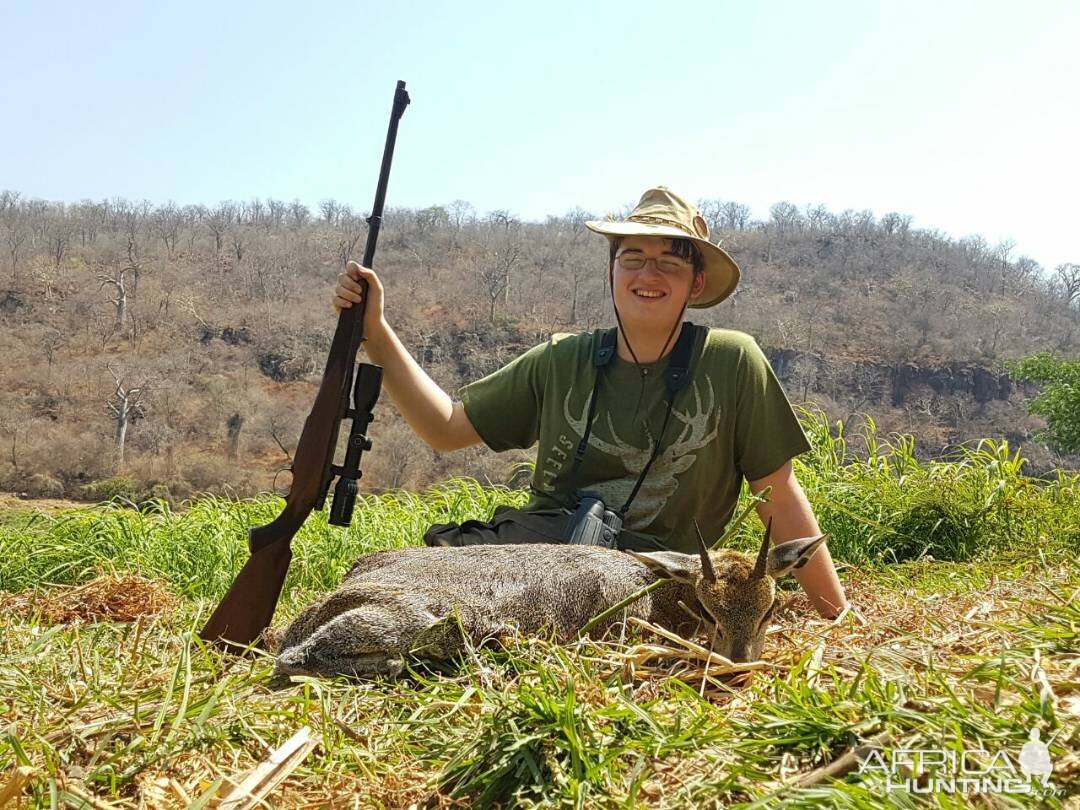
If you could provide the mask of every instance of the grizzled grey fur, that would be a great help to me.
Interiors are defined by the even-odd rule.
[[[715,651],[737,662],[758,658],[775,603],[775,578],[808,561],[825,536],[792,541],[769,549],[768,535],[756,557],[728,550],[689,555],[675,552],[630,553],[579,545],[525,545],[418,548],[380,551],[360,558],[346,575],[341,587],[305,609],[284,632],[274,675],[397,676],[411,659],[451,660],[464,646],[463,634],[477,647],[506,633],[551,631],[559,640],[571,640],[588,620],[662,576],[674,580],[627,607],[625,612],[689,637],[702,623],[713,632]],[[591,631],[599,636],[613,620]]]

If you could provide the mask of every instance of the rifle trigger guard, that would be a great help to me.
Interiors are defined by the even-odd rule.
[[[275,473],[272,481],[271,488],[274,493],[278,494],[282,497],[287,497],[288,493],[280,495],[277,490],[276,483],[277,479],[281,472],[289,472],[291,476],[293,474],[293,470],[291,466],[286,466],[278,469]],[[291,492],[291,485],[290,490]]]

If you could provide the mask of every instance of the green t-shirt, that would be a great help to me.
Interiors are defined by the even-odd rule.
[[[654,536],[669,549],[691,552],[697,548],[692,519],[697,520],[708,543],[720,535],[734,513],[742,481],[762,478],[811,447],[765,355],[751,336],[735,330],[698,328],[692,352],[692,382],[677,394],[661,450],[629,510],[624,524],[627,529]],[[539,445],[528,510],[574,505],[569,478],[576,447],[583,435],[595,374],[593,357],[604,331],[555,335],[495,372],[461,389],[464,411],[485,443],[496,451]],[[598,491],[609,509],[621,508],[649,457],[664,420],[667,403],[663,373],[671,355],[655,363],[636,366],[615,356],[606,367],[588,447],[578,473],[576,489]]]

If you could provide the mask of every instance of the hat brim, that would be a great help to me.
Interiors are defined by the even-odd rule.
[[[587,221],[585,227],[610,239],[632,236],[647,236],[686,239],[693,242],[704,258],[705,285],[701,293],[687,305],[691,308],[703,309],[716,305],[731,295],[738,285],[741,275],[739,267],[729,254],[717,245],[672,226],[628,221]]]

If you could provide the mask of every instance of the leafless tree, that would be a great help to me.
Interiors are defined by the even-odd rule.
[[[295,229],[304,227],[310,221],[311,215],[310,210],[297,199],[294,199],[288,206],[289,225]]]
[[[267,216],[265,220],[265,230],[269,232],[274,229],[281,227],[284,221],[287,210],[286,204],[282,201],[272,199],[267,200]]]
[[[187,238],[187,250],[189,255],[195,254],[195,242],[204,227],[209,216],[209,210],[203,205],[188,205],[183,208],[184,228]]]
[[[129,316],[131,302],[136,299],[141,267],[134,238],[129,234],[127,249],[127,261],[116,262],[111,268],[107,268],[95,274],[95,278],[99,281],[99,292],[107,286],[113,287],[113,297],[108,300],[115,308],[114,331],[122,331]]]
[[[133,420],[145,416],[147,408],[144,398],[150,391],[145,383],[139,386],[125,387],[124,381],[111,366],[107,365],[107,368],[114,379],[116,387],[106,404],[107,409],[114,419],[115,431],[114,436],[117,463],[123,465],[125,458],[125,448],[127,432],[130,424]]]
[[[243,226],[238,223],[232,226],[229,230],[230,239],[233,246],[233,250],[238,266],[244,257],[248,239]]]
[[[414,215],[414,236],[421,240],[433,237],[436,232],[447,227],[449,220],[449,212],[443,207],[437,205],[417,210]]]
[[[1071,307],[1076,302],[1080,302],[1080,264],[1072,263],[1062,263],[1055,268],[1054,277],[1062,292],[1066,305]]]
[[[790,231],[799,229],[803,224],[803,219],[797,207],[789,202],[779,202],[770,207],[770,213],[772,224],[782,236]]]
[[[593,271],[583,262],[569,262],[571,300],[570,301],[570,310],[567,321],[571,324],[577,324],[579,317],[579,308],[582,285],[585,278]]]
[[[244,286],[249,298],[260,301],[265,312],[267,330],[271,332],[274,328],[274,307],[284,309],[288,307],[293,291],[293,282],[297,273],[290,257],[277,254],[264,256],[257,255],[249,262],[244,275],[246,282]]]
[[[106,220],[106,203],[97,203],[87,200],[76,205],[75,226],[79,234],[81,246],[84,248],[92,246],[96,243],[99,230]]]
[[[20,411],[13,396],[0,404],[0,432],[9,436],[10,440],[8,455],[14,473],[18,476],[20,463],[19,450],[20,432],[25,439],[27,433],[26,418]]]
[[[8,217],[6,238],[12,273],[13,284],[18,278],[18,262],[20,251],[29,236],[29,230],[19,216]]]
[[[47,379],[51,379],[53,367],[56,357],[57,351],[61,348],[67,345],[67,336],[62,332],[54,327],[48,326],[46,330],[41,342],[42,348],[46,356],[48,366]]]
[[[45,201],[32,199],[27,201],[23,207],[24,216],[30,230],[31,248],[35,250],[41,249],[46,240],[46,235],[50,224],[51,210]]]
[[[113,297],[108,300],[115,307],[115,316],[114,331],[122,331],[127,320],[128,300],[127,274],[129,270],[128,265],[120,264],[110,270],[97,273],[95,277],[100,281],[99,292],[107,286],[113,287]]]
[[[1001,242],[995,247],[994,252],[999,264],[1000,282],[1000,294],[1003,298],[1006,293],[1006,282],[1008,275],[1010,264],[1008,259],[1009,255],[1015,247],[1015,242],[1010,239]]]
[[[451,231],[451,247],[455,248],[458,244],[460,234],[463,229],[474,221],[475,217],[475,210],[472,205],[465,201],[461,200],[455,200],[447,206],[448,216],[448,221]]]
[[[545,274],[563,266],[567,252],[567,242],[565,229],[557,226],[561,223],[557,218],[551,217],[546,226],[534,228],[523,245],[523,258],[532,269],[531,280],[533,289],[538,292],[544,289]]]
[[[139,256],[139,247],[134,234],[129,234],[127,240],[126,253],[127,259],[126,270],[131,273],[132,279],[131,298],[134,302],[138,297],[138,287],[143,271],[143,265]]]
[[[12,212],[18,210],[21,196],[21,192],[6,190],[0,191],[0,217],[5,216]]]
[[[263,202],[257,197],[248,202],[241,204],[241,213],[249,225],[256,227],[260,226],[263,222],[267,213],[267,208]]]
[[[414,244],[410,244],[407,251],[417,264],[428,280],[434,280],[436,276],[435,269],[440,259],[445,258],[447,252],[446,248],[433,239],[428,239]]]
[[[822,203],[815,206],[807,205],[805,212],[805,220],[810,230],[815,231],[822,231],[826,229],[830,219],[830,215],[826,207]]]
[[[1026,255],[1021,255],[1013,265],[1013,275],[1015,279],[1015,293],[1021,296],[1030,294],[1036,279],[1041,275],[1041,267],[1038,262]]]
[[[492,272],[501,272],[503,276],[501,291],[504,307],[509,305],[513,271],[522,257],[521,234],[521,222],[507,210],[496,210],[487,215],[485,223],[494,239],[487,240],[488,264],[493,268]],[[494,320],[494,305],[493,303],[491,316]],[[485,286],[490,290],[491,285],[485,282]]]
[[[226,233],[235,219],[235,205],[225,202],[220,204],[207,215],[204,221],[213,236],[215,249],[215,255],[220,255]]]
[[[486,233],[477,237],[472,247],[470,262],[489,303],[489,320],[494,323],[497,304],[502,300],[504,308],[507,304],[513,271],[522,259],[523,255],[519,234],[520,223],[503,211],[497,211],[488,216],[486,223]]]
[[[268,429],[274,442],[286,457],[286,463],[291,466],[292,462],[292,453],[288,448],[285,442],[294,431],[294,415],[281,413],[274,411],[267,416],[267,423]]]
[[[727,230],[745,230],[749,227],[751,219],[751,211],[750,207],[744,204],[730,201],[725,203],[721,206],[720,213],[720,227]]]
[[[357,245],[361,238],[366,236],[368,229],[366,218],[351,214],[339,217],[339,227],[344,228],[344,233],[339,237],[337,257],[339,261],[339,266],[343,267],[352,257],[359,261],[361,257],[356,255]]]
[[[499,300],[507,291],[509,282],[509,273],[501,266],[497,253],[494,261],[481,261],[476,268],[478,278],[488,298],[489,306],[489,320],[494,324],[496,307]]]
[[[167,255],[170,260],[174,257],[181,227],[184,222],[184,216],[182,212],[174,203],[171,202],[156,210],[151,221],[151,228],[153,232],[162,242],[166,249]]]
[[[336,223],[341,211],[341,205],[336,201],[332,199],[322,199],[319,204],[319,209],[325,223],[332,225]]]
[[[891,212],[883,216],[881,222],[881,226],[886,235],[891,235],[896,234],[902,238],[906,238],[909,232],[912,219],[911,215],[902,215],[895,212]]]
[[[48,239],[50,252],[54,262],[54,266],[59,269],[69,246],[71,229],[69,224],[64,221],[57,221],[50,230]]]

